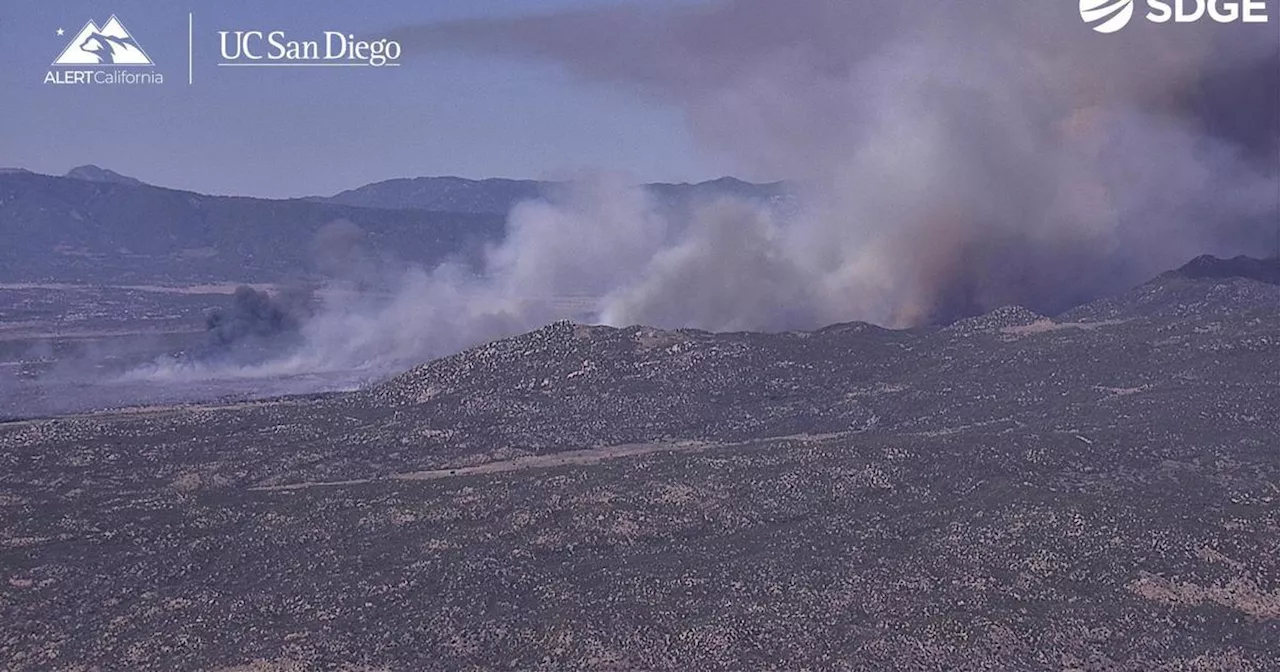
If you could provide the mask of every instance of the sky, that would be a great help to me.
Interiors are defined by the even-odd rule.
[[[280,198],[330,194],[388,178],[443,175],[471,177],[553,178],[595,170],[618,171],[637,181],[700,181],[728,173],[724,162],[695,149],[681,110],[626,86],[585,80],[548,61],[443,51],[407,54],[396,68],[219,68],[219,30],[282,30],[295,39],[313,39],[327,29],[375,37],[400,27],[474,18],[503,18],[593,5],[626,4],[620,0],[386,0],[371,2],[115,0],[111,2],[12,0],[0,6],[0,166],[59,175],[78,165],[94,164],[162,186],[208,193]],[[52,62],[89,19],[101,25],[114,13],[155,63],[165,82],[154,85],[59,85],[43,83]],[[193,16],[192,84],[187,81],[187,14]],[[662,0],[662,4],[693,4],[697,0]]]

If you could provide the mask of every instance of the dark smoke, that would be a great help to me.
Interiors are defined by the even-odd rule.
[[[206,317],[206,332],[208,345],[217,350],[224,350],[242,342],[251,341],[260,343],[286,336],[296,336],[304,321],[309,315],[310,294],[302,290],[286,290],[275,296],[248,286],[240,286],[235,291],[229,306],[211,311]]]
[[[636,5],[503,19],[483,19],[405,28],[396,37],[419,54],[452,49],[553,60],[588,81],[622,88],[678,106],[705,147],[736,158],[745,177],[792,180],[808,209],[785,227],[747,214],[740,219],[748,242],[732,245],[722,237],[724,209],[717,209],[681,243],[659,254],[638,283],[619,282],[603,314],[608,320],[717,328],[789,328],[857,318],[898,325],[945,320],[1015,302],[1046,313],[1137,283],[1202,253],[1260,253],[1267,250],[1280,207],[1276,148],[1280,148],[1279,32],[1270,24],[1151,24],[1139,18],[1117,35],[1097,35],[1081,22],[1074,2],[1053,0],[942,2],[935,0],[730,0],[707,5],[659,9]]]
[[[1229,143],[1260,164],[1262,168],[1275,168],[1280,159],[1280,49],[1266,57],[1213,69],[1204,73],[1190,86],[1181,92],[1180,106],[1182,113],[1206,133]],[[1280,15],[1272,19],[1280,22]]]

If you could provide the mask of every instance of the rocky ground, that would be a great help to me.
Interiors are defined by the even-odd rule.
[[[558,324],[436,361],[359,392],[215,405],[174,406],[0,424],[0,665],[12,669],[991,669],[1188,670],[1275,669],[1280,623],[1280,286],[1201,265],[1050,319],[1013,307],[944,327],[901,332],[854,323],[806,333],[728,334]]]

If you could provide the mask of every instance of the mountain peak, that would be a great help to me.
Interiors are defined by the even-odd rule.
[[[1245,256],[1224,259],[1209,255],[1201,255],[1171,273],[1176,275],[1192,279],[1211,279],[1239,277],[1271,284],[1280,284],[1280,258],[1262,259]]]
[[[134,178],[120,174],[114,171],[90,164],[74,167],[66,173],[65,177],[84,181],[114,183],[135,186],[143,185],[143,182]]]

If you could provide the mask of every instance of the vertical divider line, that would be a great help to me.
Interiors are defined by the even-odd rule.
[[[188,17],[188,82],[189,86],[193,84],[193,13],[189,12]]]

